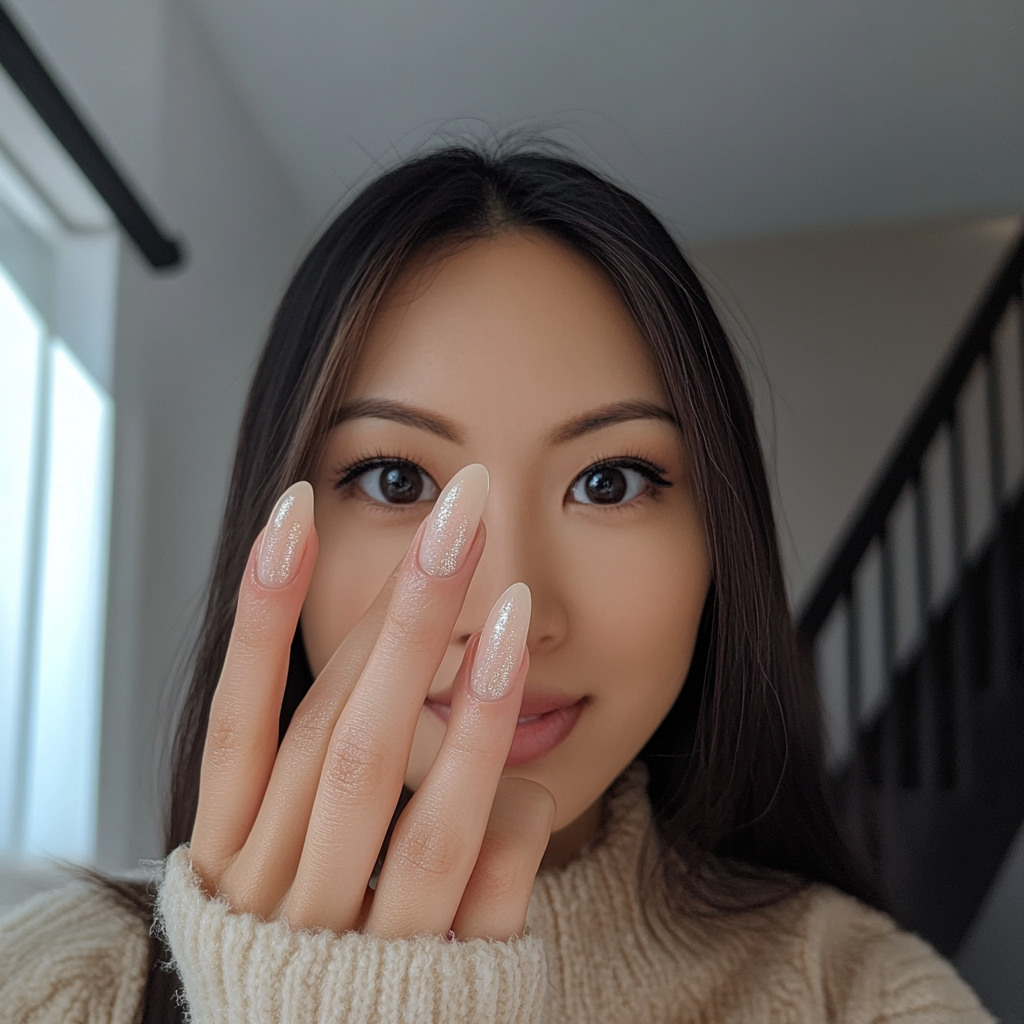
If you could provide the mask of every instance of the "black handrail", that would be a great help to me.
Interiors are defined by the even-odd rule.
[[[930,390],[920,402],[918,409],[897,443],[894,452],[880,471],[832,557],[821,571],[798,617],[798,631],[804,641],[811,645],[837,602],[850,590],[856,570],[873,540],[883,532],[886,521],[907,483],[915,478],[928,447],[943,424],[953,419],[958,396],[976,362],[989,348],[994,330],[1012,298],[1021,293],[1021,279],[1024,272],[1024,240],[1023,236],[1003,265],[968,323]]]
[[[99,194],[150,265],[155,268],[179,267],[183,260],[183,246],[163,232],[79,115],[4,8],[0,5],[0,62],[20,90]]]

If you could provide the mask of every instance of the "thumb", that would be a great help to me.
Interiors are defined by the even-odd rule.
[[[458,939],[489,938],[506,941],[513,935],[522,935],[533,884],[549,839],[555,812],[555,799],[545,787],[531,780],[512,777],[499,780],[481,849],[451,927]]]

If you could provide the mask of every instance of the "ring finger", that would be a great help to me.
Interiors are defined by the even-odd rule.
[[[498,784],[515,731],[528,664],[526,645],[531,609],[530,588],[518,582],[506,590],[491,609],[467,671],[461,671],[453,688],[451,717],[442,745],[433,765],[396,825],[364,931],[388,938],[422,933],[443,934],[450,929],[478,856]]]

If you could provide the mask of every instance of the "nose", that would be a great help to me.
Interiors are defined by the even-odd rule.
[[[530,587],[532,600],[531,622],[527,642],[534,656],[559,644],[567,629],[567,619],[559,591],[556,567],[557,561],[552,550],[552,530],[548,527],[544,510],[522,500],[521,496],[502,486],[493,476],[483,519],[486,536],[485,547],[452,636],[452,643],[465,645],[474,632],[482,627],[493,604],[504,591],[515,582],[524,582]]]

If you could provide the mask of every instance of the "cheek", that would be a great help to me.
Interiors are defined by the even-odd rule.
[[[303,637],[311,669],[315,675],[321,671],[336,649],[371,605],[392,571],[401,559],[415,531],[415,524],[406,531],[393,531],[401,536],[375,536],[367,531],[346,530],[339,524],[330,523],[321,529],[319,555],[301,615]]]
[[[643,531],[604,546],[600,559],[587,559],[578,576],[582,584],[578,590],[579,628],[601,682],[602,695],[621,704],[624,711],[635,715],[646,709],[659,721],[675,698],[689,665],[711,573],[701,531],[680,528],[677,524],[658,531]],[[642,692],[648,699],[636,699]]]

